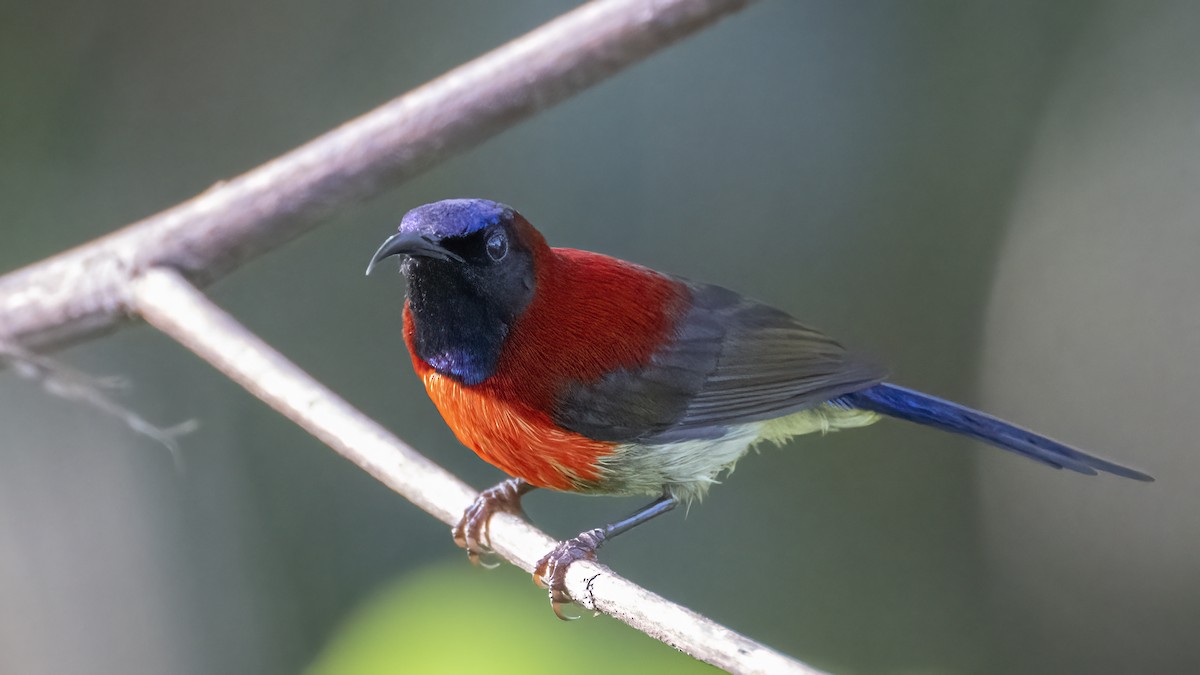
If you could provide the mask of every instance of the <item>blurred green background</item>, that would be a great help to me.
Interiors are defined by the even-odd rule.
[[[441,198],[478,195],[514,204],[556,244],[599,250],[676,273],[721,283],[777,305],[893,366],[897,381],[988,409],[1156,474],[1155,485],[1066,474],[927,430],[892,422],[752,455],[700,505],[649,524],[604,550],[604,562],[651,589],[815,665],[841,672],[1200,672],[1200,462],[1194,447],[1200,377],[1200,5],[1187,2],[774,1],[762,3],[365,205],[344,210],[324,228],[249,265],[212,289],[212,297],[316,377],[478,488],[502,477],[454,441],[413,376],[399,334],[400,281],[391,275],[361,276],[365,261],[407,208]],[[446,530],[150,328],[136,327],[63,353],[71,366],[131,380],[125,402],[164,425],[195,417],[203,427],[184,441],[186,471],[176,472],[166,452],[111,419],[0,372],[0,673],[587,672],[706,669],[605,617],[560,624],[523,573],[472,569]],[[149,0],[0,2],[0,269],[12,270],[157,211],[272,157],[565,11],[572,3],[544,1],[419,3],[372,0]],[[525,502],[534,521],[561,537],[623,515],[641,502],[535,492]]]

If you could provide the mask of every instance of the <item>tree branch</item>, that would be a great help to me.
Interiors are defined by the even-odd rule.
[[[244,175],[216,186],[190,200],[95,241],[0,278],[0,363],[30,363],[19,355],[65,346],[116,328],[137,313],[376,478],[447,524],[454,523],[477,494],[301,371],[210,302],[194,285],[210,284],[250,260],[313,228],[321,217],[350,202],[369,197],[622,70],[659,49],[745,6],[751,0],[597,0],[573,11]],[[582,561],[571,566],[566,583],[581,605],[610,615],[701,660],[735,672],[818,672],[625,580],[599,564]],[[554,540],[516,517],[499,513],[490,527],[492,545],[500,556],[529,571]]]
[[[348,203],[370,197],[564,99],[611,76],[648,55],[748,4],[751,0],[598,0],[584,5],[284,155],[181,204],[90,243],[0,278],[0,339],[37,352],[69,344],[114,328],[128,313],[127,282],[140,271],[156,266],[172,267],[199,286],[207,285],[252,259],[311,229],[321,217]]]
[[[170,336],[365,471],[447,525],[455,523],[478,493],[407,445],[297,367],[206,298],[176,272],[154,268],[135,280],[131,289],[135,308],[147,322]],[[696,658],[729,671],[741,673],[814,673],[819,672],[630,582],[597,563],[582,561],[572,564],[567,575],[568,591],[584,607],[605,613]],[[517,517],[498,513],[490,527],[490,539],[497,554],[529,572],[556,541]]]

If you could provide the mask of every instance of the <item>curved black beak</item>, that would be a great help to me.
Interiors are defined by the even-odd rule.
[[[465,262],[462,257],[446,249],[433,237],[412,232],[398,232],[387,239],[380,247],[372,257],[366,270],[368,276],[376,264],[383,259],[396,255],[421,256],[441,260],[450,260],[458,262]]]

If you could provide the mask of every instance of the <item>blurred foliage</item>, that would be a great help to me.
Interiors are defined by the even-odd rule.
[[[603,615],[565,623],[552,616],[545,593],[533,587],[527,575],[506,564],[489,573],[470,567],[462,558],[412,571],[376,591],[344,621],[306,674],[311,675],[392,675],[398,673],[482,673],[534,675],[587,675],[593,673],[711,673],[717,671]]]

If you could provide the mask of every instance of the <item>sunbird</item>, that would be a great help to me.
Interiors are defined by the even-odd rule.
[[[1147,474],[1109,461],[976,410],[888,382],[887,371],[778,309],[715,285],[699,283],[597,253],[550,246],[530,222],[509,206],[484,199],[450,199],[414,208],[375,253],[366,272],[387,256],[405,256],[399,270],[408,282],[403,311],[403,338],[427,393],[460,442],[512,477],[483,492],[451,532],[475,562],[490,549],[488,521],[498,511],[521,514],[520,497],[536,488],[601,495],[653,495],[656,499],[629,517],[561,542],[538,563],[533,578],[548,589],[557,616],[571,599],[565,583],[567,567],[577,559],[593,559],[602,543],[681,504],[697,500],[752,447],[766,440],[780,445],[792,436],[866,426],[888,416],[967,436],[1053,467],[1090,475],[1102,472],[1141,481],[1154,480]]]

